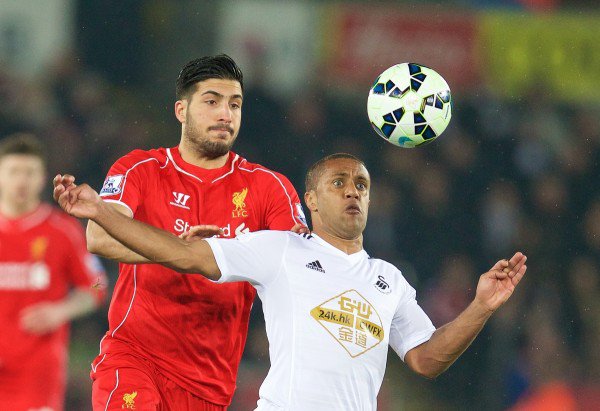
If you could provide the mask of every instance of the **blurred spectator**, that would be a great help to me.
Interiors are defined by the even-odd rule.
[[[486,192],[484,197],[479,205],[482,234],[482,247],[487,256],[499,253],[507,256],[517,243],[522,220],[521,197],[519,191],[514,182],[497,180],[490,183],[489,189]]]

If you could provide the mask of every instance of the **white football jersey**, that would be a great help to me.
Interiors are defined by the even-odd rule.
[[[299,234],[281,231],[260,231],[239,236],[235,239],[207,239],[212,249],[222,275],[218,282],[248,281],[254,285],[262,302],[267,332],[271,367],[261,387],[257,410],[331,411],[336,410],[376,410],[377,397],[385,372],[389,344],[403,360],[409,350],[428,340],[436,329],[416,301],[415,292],[395,266],[378,259],[371,259],[364,250],[348,255],[328,243],[314,234]]]

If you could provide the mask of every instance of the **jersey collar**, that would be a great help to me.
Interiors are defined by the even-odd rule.
[[[362,260],[369,258],[367,253],[363,248],[359,251],[352,254],[347,254],[340,250],[321,238],[315,233],[311,233],[312,239],[313,240],[329,250],[328,251],[341,257],[347,260],[351,263],[356,263]]]
[[[21,232],[26,231],[44,222],[52,213],[52,207],[47,204],[41,203],[36,209],[19,217],[12,219],[0,214],[0,230],[5,231],[10,231],[14,232],[19,231]]]
[[[181,156],[178,146],[167,149],[167,154],[174,166],[177,170],[194,177],[203,182],[213,183],[223,178],[232,173],[240,158],[238,155],[231,151],[230,152],[226,164],[220,168],[212,169],[207,169],[185,162]]]

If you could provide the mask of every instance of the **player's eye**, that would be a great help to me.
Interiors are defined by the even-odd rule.
[[[356,186],[359,190],[363,191],[364,189],[365,191],[367,187],[366,186],[364,183],[357,183]]]
[[[242,106],[238,103],[233,103],[229,106],[231,106],[231,108],[236,109],[240,109],[241,107]]]
[[[218,103],[214,100],[206,100],[206,103],[210,105],[214,105]]]
[[[333,181],[333,185],[336,187],[341,187],[343,184],[342,180],[338,179],[337,179]]]

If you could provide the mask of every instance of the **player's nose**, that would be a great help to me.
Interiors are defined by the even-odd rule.
[[[232,111],[229,105],[230,104],[223,104],[220,109],[219,112],[219,121],[222,122],[228,122],[228,123],[232,121]]]
[[[357,198],[359,197],[359,193],[357,189],[354,185],[351,184],[346,187],[345,194],[346,198]]]

